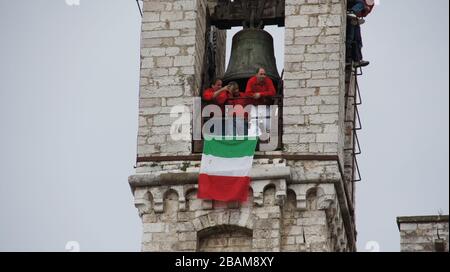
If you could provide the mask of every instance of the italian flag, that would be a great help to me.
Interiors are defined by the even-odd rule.
[[[198,198],[204,199],[217,200],[226,202],[231,201],[238,201],[243,202],[247,201],[250,182],[249,174],[251,169],[254,155],[257,143],[257,137],[247,137],[241,139],[234,137],[214,137],[204,140],[204,146],[201,163],[199,179]]]

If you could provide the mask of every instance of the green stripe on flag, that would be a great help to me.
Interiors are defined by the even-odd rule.
[[[213,139],[205,139],[204,143],[204,147],[203,154],[208,155],[225,158],[232,158],[248,156],[254,156],[255,151],[257,143],[256,138],[250,138],[243,140],[220,140],[212,138]]]

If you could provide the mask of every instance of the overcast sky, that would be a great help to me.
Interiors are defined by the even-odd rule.
[[[0,251],[65,251],[67,242],[77,241],[82,251],[140,251],[141,226],[127,180],[134,170],[137,131],[139,63],[140,16],[134,0],[80,0],[80,6],[68,6],[65,0],[0,0]],[[380,251],[400,251],[399,233],[396,224],[396,216],[448,213],[449,201],[449,91],[449,54],[449,2],[445,0],[432,0],[435,8],[431,10],[420,0],[381,0],[381,5],[374,10],[363,27],[364,55],[371,63],[359,80],[364,103],[360,109],[363,126],[360,138],[363,153],[359,159],[363,179],[357,186],[357,209],[358,251],[364,251],[368,241],[377,241]],[[283,62],[280,43],[276,47],[280,70]],[[281,41],[282,32],[270,30]]]

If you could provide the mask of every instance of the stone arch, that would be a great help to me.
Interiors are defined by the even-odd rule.
[[[155,212],[156,213],[162,213],[163,211],[163,193],[166,189],[166,187],[150,187],[149,190],[151,193],[153,197],[153,209]]]
[[[231,225],[225,224],[206,228],[202,230],[197,232],[197,251],[204,252],[246,252],[251,251],[252,247],[253,231],[248,228],[236,225]]]
[[[187,211],[191,211],[200,210],[202,207],[202,200],[197,198],[197,194],[198,190],[195,188],[191,188],[187,190],[185,194],[186,202],[186,209]]]
[[[192,199],[197,198],[197,192],[198,192],[197,188],[190,188],[185,191],[185,197],[188,201],[188,199]]]
[[[145,194],[145,200],[148,206],[148,208],[150,211],[153,207],[153,196],[150,191],[147,191]]]
[[[318,208],[318,202],[319,192],[318,188],[320,188],[316,186],[311,188],[306,191],[306,206],[307,210],[317,210]]]
[[[197,232],[202,230],[216,226],[223,225],[234,225],[246,228],[252,229],[254,224],[254,217],[252,213],[248,211],[238,210],[239,211],[224,210],[222,211],[214,212],[210,212],[194,219],[193,222],[194,227]]]
[[[179,210],[179,195],[177,191],[173,189],[169,189],[164,193],[163,198],[163,209],[164,213],[168,214],[175,213]]]
[[[306,208],[309,210],[327,210],[333,205],[334,201],[334,194],[326,194],[324,189],[320,186],[314,186],[316,187],[309,188],[306,192]]]
[[[336,196],[334,192],[334,186],[330,184],[324,184],[326,185],[321,185],[318,189],[318,209],[321,210],[328,210],[334,206],[335,206],[336,202]],[[330,191],[331,188],[331,193]]]
[[[294,211],[297,207],[297,196],[294,190],[290,189],[288,189],[287,192],[286,202],[284,206],[284,209],[288,211]]]
[[[196,191],[198,190],[197,186],[191,185],[187,185],[183,186],[183,194],[186,200],[188,195],[188,194],[193,192],[194,191],[198,192]]]
[[[276,200],[275,196],[276,192],[276,187],[274,184],[270,183],[271,184],[266,185],[263,190],[263,205],[266,206],[272,206],[276,204]]]
[[[139,215],[140,217],[141,215],[150,213],[153,208],[153,196],[151,192],[146,188],[142,188],[144,189],[139,189],[135,190],[134,195],[135,199],[134,203],[136,208],[138,209]]]
[[[303,231],[302,226],[298,225],[299,212],[297,212],[297,196],[294,190],[288,189],[287,191],[286,200],[283,206],[282,211],[280,234],[281,236],[280,247],[281,251],[288,251],[293,252],[298,251],[298,245],[300,242],[301,236]]]
[[[251,185],[249,188],[248,199],[246,202],[241,203],[241,207],[244,208],[252,208],[254,203],[253,187],[252,189]]]

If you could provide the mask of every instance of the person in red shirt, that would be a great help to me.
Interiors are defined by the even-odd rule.
[[[218,128],[215,125],[210,132],[209,130],[208,133],[211,133],[215,135],[222,135],[224,132],[224,126],[225,122],[223,117],[225,112],[225,103],[230,95],[229,86],[222,87],[223,83],[222,79],[215,79],[212,84],[210,88],[204,90],[202,97],[204,101],[211,103],[209,104],[214,104],[220,107],[220,116],[215,115],[212,119],[221,120],[218,122],[222,122],[222,129]]]
[[[233,81],[228,84],[230,90],[227,102],[227,105],[238,106],[242,106],[242,108],[245,108],[250,102],[246,94],[242,92],[240,92],[238,83]],[[244,117],[245,114],[243,110],[239,109],[241,108],[239,107],[234,108],[236,109],[233,113],[238,117]]]
[[[246,96],[254,98],[254,104],[264,104],[263,98],[268,97],[272,97],[276,95],[276,91],[273,83],[271,79],[267,77],[266,72],[264,68],[260,67],[257,71],[256,75],[252,77],[248,80],[245,92]]]
[[[203,98],[205,101],[212,102],[220,106],[224,105],[224,104],[228,98],[229,94],[229,90],[228,86],[222,87],[223,83],[221,79],[216,79],[210,88],[206,89],[203,93]]]

